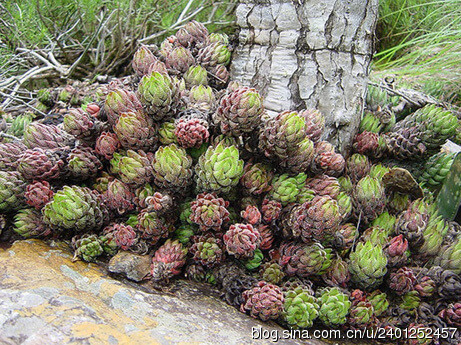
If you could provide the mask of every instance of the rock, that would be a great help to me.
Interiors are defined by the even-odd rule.
[[[128,279],[133,280],[139,282],[145,279],[149,279],[151,262],[152,258],[148,255],[140,255],[136,254],[126,251],[120,251],[109,261],[108,270],[113,273],[124,274]]]
[[[388,173],[384,174],[382,180],[386,190],[396,192],[403,194],[408,194],[412,196],[416,199],[418,198],[422,198],[424,194],[422,189],[420,185],[416,181],[408,170],[401,168],[392,168]]]
[[[129,284],[110,278],[103,267],[81,261],[73,262],[67,244],[59,243],[52,246],[38,240],[16,241],[10,248],[0,250],[0,344],[60,344],[177,344],[181,343],[208,344],[273,344],[271,338],[252,339],[252,330],[263,330],[268,334],[282,328],[272,323],[264,323],[241,313],[218,298],[219,294],[205,285],[195,284],[185,281],[175,281],[169,293],[147,292],[148,284],[141,289],[136,284]],[[283,340],[283,344],[306,344],[305,341]],[[308,344],[324,344],[317,340],[309,340]]]

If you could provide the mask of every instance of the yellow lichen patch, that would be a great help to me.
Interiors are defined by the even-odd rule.
[[[73,330],[74,336],[87,339],[91,345],[105,344],[109,343],[109,338],[112,337],[116,339],[119,345],[142,344],[150,344],[154,345],[160,343],[151,338],[147,330],[136,331],[132,332],[128,335],[119,327],[105,324],[85,323],[74,325]]]

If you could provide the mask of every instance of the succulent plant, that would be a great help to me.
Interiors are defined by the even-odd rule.
[[[108,208],[113,211],[120,215],[122,215],[134,209],[134,195],[126,184],[117,179],[115,179],[108,183],[107,190],[103,193],[103,198]]]
[[[74,259],[80,258],[87,262],[92,262],[96,260],[96,258],[103,254],[104,250],[97,235],[91,234],[85,234],[79,237],[75,236],[72,240],[72,246],[75,250]]]
[[[179,147],[175,144],[171,144],[169,145],[160,147],[156,152],[152,163],[154,179],[156,185],[161,188],[167,188],[173,190],[183,190],[188,187],[191,182],[192,172],[192,159],[183,148]]]
[[[292,242],[285,242],[280,247],[280,257],[278,262],[283,268],[285,272],[288,276],[296,275],[301,278],[309,277],[311,275],[321,275],[325,273],[332,264],[331,249],[329,248],[324,248],[320,243],[304,244],[299,244]]]
[[[244,300],[240,308],[242,312],[249,312],[252,317],[259,318],[264,321],[272,319],[276,319],[281,315],[283,310],[284,296],[282,292],[278,286],[261,281],[255,287],[250,290],[246,290],[243,294],[243,298]]]
[[[108,160],[112,159],[114,153],[118,151],[122,147],[118,137],[115,133],[106,132],[102,132],[100,136],[96,139],[95,151],[98,155],[102,156],[104,159]]]
[[[21,208],[24,203],[24,195],[26,187],[26,183],[23,179],[20,173],[13,171],[0,171],[0,212],[7,212],[15,210]]]
[[[157,59],[147,46],[141,44],[141,47],[137,50],[133,56],[132,65],[133,69],[138,76],[141,77],[148,74],[150,67],[153,63],[157,61]]]
[[[40,148],[45,150],[48,149],[56,149],[61,148],[67,146],[72,146],[74,139],[70,135],[63,131],[58,127],[54,125],[47,125],[35,122],[32,122],[25,130],[23,136],[23,142],[29,149]]]
[[[206,46],[198,51],[197,58],[197,62],[208,70],[213,68],[220,64],[225,66],[229,64],[231,55],[230,51],[226,45],[219,42],[216,42]]]
[[[14,224],[13,231],[20,235],[24,238],[42,238],[47,236],[52,233],[50,227],[46,226],[42,220],[40,212],[32,208],[25,208],[18,211],[14,218]]]
[[[230,254],[235,256],[238,258],[249,258],[253,256],[254,252],[258,247],[261,241],[261,237],[259,231],[249,224],[232,224],[227,232],[224,234],[223,239],[226,246],[226,251]]]
[[[259,125],[263,111],[262,98],[256,90],[251,88],[244,87],[236,90],[223,97],[217,110],[213,117],[214,122],[219,125],[222,133],[237,136],[253,131]]]
[[[124,89],[117,89],[110,92],[107,96],[104,105],[104,110],[107,115],[107,119],[109,123],[112,127],[117,123],[119,116],[123,113],[135,112],[139,112],[143,110],[143,106],[135,93]]]
[[[185,148],[197,148],[208,141],[210,135],[208,129],[208,124],[205,120],[197,118],[185,119],[187,118],[180,118],[175,124],[175,128],[174,135],[179,145]]]
[[[181,74],[186,72],[189,68],[195,64],[195,60],[190,50],[182,46],[178,46],[169,51],[166,55],[165,60],[165,64],[168,70],[175,74]]]
[[[346,168],[346,174],[350,177],[352,182],[356,183],[368,174],[370,170],[370,163],[366,155],[356,154],[351,155],[347,161]]]
[[[443,247],[439,254],[435,260],[435,264],[452,271],[457,274],[461,274],[461,235],[458,235],[456,239],[452,242]]]
[[[43,219],[44,223],[53,227],[68,229],[72,229],[76,231],[82,231],[99,230],[103,225],[105,217],[105,206],[101,203],[99,195],[94,191],[86,187],[72,186],[65,186],[55,193],[52,200],[45,205],[42,209]]]
[[[76,179],[80,179],[84,180],[95,177],[100,170],[101,170],[103,166],[102,164],[91,148],[87,147],[77,147],[72,149],[67,157],[67,169],[72,176]]]
[[[157,72],[153,72],[152,74],[144,76],[141,80],[138,87],[138,92],[141,101],[145,106],[147,112],[157,121],[166,119],[172,116],[177,106],[178,98],[178,90],[172,79],[167,75]]]
[[[311,295],[308,290],[304,290],[302,287],[298,287],[293,290],[290,290],[284,293],[285,300],[283,306],[282,318],[290,327],[301,328],[308,328],[312,326],[314,321],[318,316],[320,307],[316,297]]]
[[[114,153],[113,157],[110,161],[110,169],[112,173],[118,175],[121,181],[129,185],[138,187],[146,183],[150,182],[153,176],[153,171],[151,163],[153,158],[151,154],[146,153],[141,150],[135,151],[130,150],[120,153]]]
[[[43,180],[60,178],[64,174],[65,162],[61,154],[60,150],[46,150],[38,147],[34,149],[28,149],[23,152],[18,161],[17,171],[20,172],[23,177],[28,180],[33,180],[38,179]]]
[[[387,266],[387,259],[382,248],[379,244],[373,244],[370,240],[365,243],[358,243],[354,251],[351,252],[349,259],[349,268],[353,282],[366,289],[371,289],[381,284],[383,278],[387,271],[386,264]]]
[[[27,204],[33,207],[37,210],[39,210],[52,199],[54,193],[51,188],[51,185],[46,181],[35,181],[27,186],[24,194],[25,200]]]
[[[157,142],[157,127],[150,117],[141,112],[122,112],[113,128],[113,129],[122,147],[126,149],[139,150],[154,150]]]
[[[272,189],[270,193],[271,198],[279,202],[285,206],[290,203],[297,201],[298,196],[300,193],[303,187],[307,177],[305,173],[301,173],[297,175],[292,177],[288,174],[277,175],[273,178],[272,183]]]
[[[208,74],[205,68],[204,68],[200,65],[196,65],[194,66],[190,66],[188,70],[184,73],[183,77],[187,85],[189,86],[206,85],[208,84]]]
[[[268,262],[260,267],[260,275],[262,280],[268,282],[268,283],[277,285],[281,283],[281,282],[285,276],[285,274],[282,270],[281,266],[278,263],[274,262]]]
[[[415,282],[416,282],[416,278],[412,270],[406,267],[403,267],[394,272],[390,274],[389,283],[389,288],[399,295],[403,295],[411,291],[413,291]]]
[[[201,155],[195,168],[197,187],[198,190],[202,192],[220,192],[225,193],[229,192],[232,187],[238,184],[238,182],[243,172],[243,166],[244,162],[239,157],[239,152],[236,146],[226,146],[222,141],[216,146],[211,146]]]
[[[320,308],[319,311],[319,318],[325,325],[335,327],[346,323],[346,317],[349,313],[351,306],[351,304],[347,295],[341,292],[338,288],[334,287],[335,288],[328,288],[317,291]]]
[[[224,258],[224,251],[222,247],[222,242],[219,238],[214,237],[210,234],[205,234],[197,237],[193,239],[193,243],[189,250],[193,260],[198,263],[206,267],[212,267],[218,265]]]
[[[378,179],[372,177],[368,175],[357,182],[353,192],[354,212],[357,219],[359,218],[368,223],[375,219],[380,214],[384,211],[385,203],[385,195],[384,188]]]
[[[168,239],[164,244],[157,249],[152,260],[151,271],[153,282],[162,283],[168,282],[173,277],[181,272],[182,265],[184,267],[186,256],[188,251],[179,241]]]
[[[261,250],[258,247],[254,252],[252,256],[244,261],[243,263],[245,268],[250,271],[254,270],[260,267],[264,259],[264,255]]]

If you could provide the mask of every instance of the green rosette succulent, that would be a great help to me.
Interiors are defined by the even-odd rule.
[[[114,153],[113,157],[110,161],[110,169],[112,173],[118,175],[121,181],[130,185],[138,187],[151,181],[153,172],[151,164],[152,158],[151,154],[146,154],[143,150],[135,151],[130,150],[120,153]]]
[[[175,123],[172,119],[172,121],[166,121],[161,124],[158,132],[159,142],[164,145],[168,145],[173,143],[177,143],[177,138],[175,134],[176,126],[175,127]]]
[[[435,264],[436,264],[444,268],[452,271],[457,274],[461,274],[461,235],[458,235],[456,239],[451,243],[443,247],[439,255],[435,260]]]
[[[317,298],[311,295],[308,290],[306,290],[301,287],[298,287],[293,290],[290,290],[284,293],[285,300],[283,306],[282,318],[290,327],[299,328],[308,328],[312,326],[314,321],[318,316],[320,307]]]
[[[425,164],[422,174],[419,178],[419,182],[426,187],[430,188],[431,190],[435,190],[439,188],[445,179],[449,172],[454,159],[455,155],[454,153],[445,153],[441,152],[434,155],[429,158]]]
[[[25,201],[24,196],[26,185],[26,183],[23,179],[20,173],[15,171],[0,171],[0,212],[7,212],[16,210],[22,207]]]
[[[187,224],[182,224],[175,230],[174,235],[175,239],[179,240],[183,245],[185,245],[189,243],[191,238],[198,230],[195,226]]]
[[[200,156],[197,164],[195,167],[197,187],[199,192],[215,192],[228,193],[231,189],[233,187],[238,184],[239,180],[242,175],[244,162],[240,159],[238,147],[232,146],[227,146],[223,143],[220,143],[215,146],[209,146],[205,153]]]
[[[86,187],[74,186],[64,186],[62,189],[55,193],[52,200],[43,207],[42,212],[44,223],[56,228],[72,229],[76,231],[82,231],[99,230],[103,225],[105,209],[103,204],[99,198],[97,193]]]
[[[96,260],[96,258],[104,253],[104,250],[102,246],[100,240],[98,236],[93,234],[86,234],[79,238],[73,238],[72,245],[75,251],[74,256],[74,261],[79,258],[87,262],[92,262]]]
[[[272,183],[272,189],[270,194],[273,199],[280,202],[284,206],[292,202],[296,202],[299,194],[303,188],[307,177],[306,173],[301,173],[293,177],[287,174],[278,175],[273,178]]]
[[[349,313],[351,307],[351,303],[347,295],[341,292],[338,288],[334,287],[335,288],[328,288],[318,291],[319,298],[318,299],[320,307],[319,312],[319,318],[326,326],[335,327],[342,325],[346,323],[346,317]]]
[[[148,113],[157,121],[162,120],[172,116],[177,103],[177,89],[175,83],[168,75],[157,72],[153,72],[152,74],[144,76],[141,80],[138,87],[138,93],[141,101],[145,106]]]
[[[349,269],[351,274],[352,281],[356,283],[361,287],[367,289],[372,289],[380,284],[381,284],[383,278],[387,271],[386,264],[387,266],[387,259],[381,245],[375,244],[370,240],[363,243],[358,243],[354,251],[350,255]]]
[[[184,79],[186,83],[186,85],[191,86],[204,85],[208,85],[208,80],[207,73],[206,69],[199,65],[195,65],[190,67],[189,68],[183,76]]]
[[[40,238],[48,235],[51,233],[51,229],[47,226],[46,226],[42,220],[42,217],[39,211],[38,211],[33,208],[26,208],[21,210],[15,215],[14,220],[14,224],[13,231],[20,235],[24,238]]]
[[[374,290],[371,294],[367,296],[367,300],[370,302],[373,307],[374,311],[374,315],[378,317],[386,312],[389,306],[389,301],[388,301],[386,293],[382,293],[382,292],[378,290]]]
[[[155,184],[160,188],[163,188],[173,190],[183,190],[189,186],[192,181],[192,176],[193,172],[192,168],[192,158],[187,154],[185,149],[180,147],[175,144],[171,144],[169,145],[160,147],[156,152],[152,164]]]
[[[262,263],[264,259],[264,256],[261,250],[260,249],[256,249],[254,252],[253,257],[252,257],[244,262],[244,267],[251,271],[257,269]]]
[[[268,262],[261,266],[260,274],[262,280],[268,282],[272,284],[277,284],[281,283],[281,282],[285,276],[285,274],[282,269],[282,268],[278,263],[274,262]]]

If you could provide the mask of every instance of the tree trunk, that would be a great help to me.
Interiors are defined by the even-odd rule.
[[[326,129],[323,138],[335,144],[343,154],[348,151],[360,122],[360,117],[363,110],[369,66],[373,48],[373,36],[378,14],[378,0],[243,0],[238,6],[236,12],[238,24],[240,28],[239,43],[235,50],[231,70],[233,79],[254,87],[265,97],[265,107],[271,115],[284,110],[312,108],[320,109],[326,119]]]

